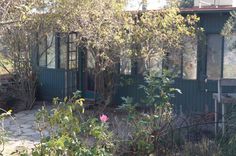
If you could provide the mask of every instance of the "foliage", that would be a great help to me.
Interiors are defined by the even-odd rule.
[[[5,138],[7,134],[7,133],[4,127],[4,123],[3,123],[5,118],[10,116],[11,114],[11,110],[7,111],[4,110],[0,108],[1,111],[5,113],[1,113],[0,116],[0,121],[2,122],[0,128],[0,144],[1,148],[0,151],[0,155],[2,155],[2,152],[4,151],[5,141],[6,143],[6,138]]]
[[[32,37],[32,30],[28,23],[27,23],[25,19],[26,15],[25,14],[29,12],[27,5],[33,2],[31,1],[7,1],[3,0],[1,3],[1,9],[5,9],[0,11],[0,20],[1,18],[0,30],[1,44],[5,46],[7,50],[6,49],[5,57],[8,62],[0,60],[0,66],[9,74],[10,74],[13,80],[9,85],[10,90],[8,91],[8,95],[20,101],[24,104],[18,109],[32,109],[35,100],[36,80],[36,75],[32,71],[31,57],[32,51],[31,43]]]
[[[128,121],[131,130],[130,138],[127,144],[121,143],[124,147],[126,145],[130,148],[126,152],[126,154],[141,155],[148,155],[152,154],[157,155],[166,155],[173,151],[167,150],[164,144],[163,144],[167,138],[167,134],[169,129],[170,129],[169,124],[172,120],[172,107],[169,101],[176,89],[171,88],[170,85],[172,81],[170,77],[166,76],[168,75],[163,73],[162,78],[158,79],[157,77],[157,73],[151,73],[146,75],[145,79],[147,84],[140,87],[145,90],[145,97],[143,105],[150,107],[145,113],[141,113],[137,111],[136,106],[133,102],[133,99],[129,97],[123,98],[124,104],[119,108],[127,111],[128,115],[127,121]]]
[[[12,64],[9,59],[7,59],[3,54],[2,55],[0,51],[0,76],[2,74],[6,74],[8,70],[9,72],[12,68]]]
[[[206,138],[202,139],[199,143],[193,143],[189,142],[185,143],[185,146],[184,144],[182,155],[185,156],[209,156],[207,155],[216,156],[220,156],[221,154],[221,150],[219,145],[214,141],[212,141]]]
[[[112,134],[108,129],[109,128],[107,120],[108,119],[100,121],[96,118],[92,117],[85,118],[83,105],[84,99],[79,97],[79,92],[76,92],[73,97],[69,99],[65,98],[61,103],[57,97],[54,100],[55,109],[50,112],[44,108],[40,111],[38,113],[36,117],[39,126],[38,131],[42,134],[42,138],[40,144],[36,146],[32,153],[33,156],[46,155],[73,155],[77,156],[88,155],[111,155],[114,144],[113,145]],[[42,131],[49,127],[49,136],[44,136]],[[103,118],[107,117],[104,114],[102,117]]]
[[[180,0],[180,7],[183,8],[192,8],[194,5],[194,0]]]
[[[227,21],[226,21],[221,33],[223,36],[228,36],[233,33],[234,29],[235,31],[236,23],[236,12],[234,11],[233,11],[230,13],[231,15]]]
[[[181,93],[182,92],[178,89],[170,87],[173,83],[174,82],[172,78],[171,77],[171,73],[167,71],[163,71],[162,75],[160,78],[158,72],[152,72],[148,73],[145,77],[145,80],[146,84],[144,85],[140,85],[140,88],[144,90],[146,97],[143,101],[143,104],[146,106],[151,106],[152,110],[153,108],[164,107],[162,106],[168,104],[171,98],[173,98],[175,93],[177,92]]]
[[[21,50],[29,54],[30,45],[25,44],[29,41],[38,42],[29,37],[36,32],[40,33],[39,38],[52,32],[78,32],[77,44],[84,47],[92,54],[95,64],[94,70],[95,90],[107,97],[114,92],[115,84],[112,79],[117,74],[114,69],[120,58],[124,57],[139,60],[145,63],[145,68],[150,68],[150,58],[154,58],[159,61],[163,59],[167,53],[176,53],[183,46],[182,42],[185,36],[194,36],[196,31],[195,23],[200,19],[193,15],[189,15],[185,17],[181,15],[177,5],[171,4],[162,11],[148,11],[144,12],[136,11],[132,12],[124,11],[127,0],[98,0],[84,1],[72,0],[68,1],[62,0],[52,0],[42,1],[38,0],[14,1],[3,0],[0,6],[0,34],[7,38],[7,44],[12,47],[11,51],[14,55],[19,53],[18,42]],[[103,81],[108,76],[112,78],[104,82]],[[33,52],[32,56],[37,56],[34,54],[37,50]],[[28,55],[24,55],[24,58],[28,58]]]
[[[218,141],[221,147],[222,151],[222,155],[232,156],[236,152],[235,148],[236,144],[236,134],[235,136],[236,128],[235,124],[236,120],[236,105],[234,104],[232,104],[226,107],[227,113],[225,114],[226,122],[225,124],[226,128],[225,134],[221,137],[220,138]]]

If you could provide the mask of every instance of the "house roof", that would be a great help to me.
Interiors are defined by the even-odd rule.
[[[208,13],[223,12],[229,12],[235,10],[236,10],[236,7],[228,6],[217,6],[219,7],[213,6],[209,6],[200,8],[199,7],[185,8],[181,9],[181,13]]]

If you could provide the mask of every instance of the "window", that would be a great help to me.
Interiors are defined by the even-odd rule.
[[[222,43],[223,37],[221,35],[217,34],[211,34],[207,36],[207,77],[210,79],[217,79],[221,77],[222,61]]]
[[[167,59],[165,65],[168,70],[176,76],[181,76],[181,72],[182,58],[182,52],[181,50],[177,51],[179,50],[174,50],[170,51],[167,55]]]
[[[44,67],[48,66],[47,65],[47,60],[46,56],[47,58],[46,52],[47,54],[47,42],[46,38],[47,40],[46,36],[43,36],[40,40],[39,38],[39,43],[38,47],[39,51],[39,66]]]
[[[159,59],[161,58],[156,57],[152,57],[148,59],[147,63],[147,67],[148,71],[153,72],[159,72],[162,73],[159,71],[162,71],[162,60]]]
[[[62,68],[66,69],[68,63],[68,69],[77,69],[78,67],[78,57],[77,46],[76,42],[77,34],[75,33],[72,33],[68,34],[60,34],[60,68]]]
[[[52,34],[46,34],[48,35],[41,36],[39,37],[38,52],[38,62],[39,66],[44,67],[51,68],[55,68],[55,36]]]
[[[88,50],[87,53],[87,89],[90,90],[94,90],[95,82],[95,57],[93,52],[92,54],[92,52]]]
[[[95,56],[94,55],[91,51],[87,51],[87,68],[91,69],[95,69]]]
[[[129,57],[125,57],[123,55],[120,59],[120,73],[126,75],[130,75],[131,73],[131,59]]]
[[[69,69],[77,69],[78,67],[78,61],[76,41],[75,41],[77,37],[77,34],[75,33],[70,33],[69,36],[69,40],[68,44],[69,48],[68,54],[69,52],[69,61],[68,59],[69,63]]]
[[[224,43],[224,69],[223,74],[224,78],[236,78],[236,44],[235,46],[236,40],[236,33],[234,33],[230,36],[225,38]]]
[[[56,66],[55,61],[55,36],[53,34],[49,34],[51,35],[48,35],[47,40],[47,47],[48,45],[47,52],[47,67],[50,68],[55,68],[55,64]]]
[[[67,65],[67,58],[66,60],[67,56],[67,45],[68,41],[66,40],[68,40],[68,36],[65,34],[60,34],[60,68],[66,69]]]
[[[184,44],[183,59],[183,78],[186,79],[196,79],[197,77],[197,43],[196,39],[193,38],[193,39],[190,38],[186,40],[189,41]]]

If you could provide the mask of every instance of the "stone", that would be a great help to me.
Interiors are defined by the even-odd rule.
[[[17,149],[17,147],[21,147],[20,148],[23,146],[29,149],[33,148],[36,143],[37,145],[40,141],[40,134],[37,130],[37,125],[35,122],[35,115],[38,110],[39,107],[35,107],[35,109],[29,111],[25,111],[14,114],[14,119],[13,121],[10,117],[4,120],[4,126],[6,129],[8,134],[6,137],[8,141],[5,146],[4,155],[11,155],[8,153],[10,153]],[[43,135],[46,136],[50,135],[49,134],[48,131],[43,131]],[[52,109],[50,107],[46,109]]]
[[[32,124],[23,124],[19,126],[19,127],[23,129],[27,129],[32,128]]]

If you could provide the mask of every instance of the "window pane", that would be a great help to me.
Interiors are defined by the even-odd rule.
[[[169,52],[167,57],[167,61],[166,65],[165,65],[170,72],[173,73],[174,76],[179,76],[181,73],[181,59],[182,55],[180,51],[176,50],[177,51],[173,51]]]
[[[78,63],[77,58],[77,52],[75,51],[76,52],[72,51],[72,53],[70,50],[69,55],[69,69],[73,69],[77,68],[77,61]]]
[[[39,38],[39,42],[38,46],[40,47],[38,47],[39,53],[39,57],[38,55],[39,59],[39,66],[44,67],[48,66],[47,65],[47,61],[46,63],[47,59],[46,60],[47,47],[47,40],[46,36],[41,37]]]
[[[159,57],[159,60],[158,57],[153,57],[149,58],[149,59],[147,63],[147,67],[150,72],[159,72],[161,75],[162,69],[162,62]]]
[[[67,55],[67,35],[61,35],[60,40],[60,68],[64,68],[65,69],[66,68],[67,60],[66,61]]]
[[[196,79],[197,75],[197,41],[194,39],[188,39],[184,46],[183,61],[183,78],[188,79]]]
[[[69,69],[76,69],[77,67],[77,61],[75,60],[70,60],[69,65]]]
[[[236,45],[235,47],[236,39],[236,33],[233,33],[233,35],[229,37],[225,38],[224,47],[224,78],[236,78]]]
[[[47,52],[47,67],[50,68],[55,68],[55,36],[53,34],[49,34],[47,37],[47,49],[48,47]]]
[[[137,69],[137,73],[141,75],[143,75],[145,72],[145,62],[143,58],[136,58],[135,60],[137,64],[136,63],[137,67],[136,66]]]
[[[121,74],[130,75],[131,73],[131,59],[127,57],[122,57],[120,60],[120,72]]]
[[[69,33],[69,38],[70,42],[74,42],[76,39],[76,33],[71,33],[70,35]]]
[[[148,54],[150,55],[146,58],[136,58],[137,64],[137,73],[141,75],[145,74],[147,71],[152,72],[158,72],[159,76],[161,76],[162,70],[162,57],[160,55],[154,54]]]
[[[94,54],[90,51],[87,51],[87,89],[90,90],[94,90],[94,83],[95,69],[94,71],[95,67],[95,58]]]
[[[92,52],[88,51],[87,52],[87,68],[92,69],[96,68],[95,67],[95,58]]]
[[[221,67],[222,49],[222,36],[221,36],[218,34],[212,34],[207,36],[207,75],[209,79],[217,79],[221,77]]]
[[[76,43],[72,42],[74,43],[70,43],[69,46],[69,50],[72,51],[76,51]]]
[[[69,35],[69,69],[76,69],[78,66],[77,49],[76,47],[77,47],[75,40],[76,40],[76,33],[72,33],[70,34]]]

